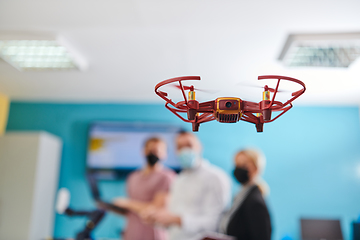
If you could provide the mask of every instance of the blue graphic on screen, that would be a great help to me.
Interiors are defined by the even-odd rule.
[[[155,124],[132,124],[120,123],[99,122],[91,124],[89,131],[89,141],[87,159],[87,164],[90,169],[134,169],[142,167],[146,162],[143,151],[144,144],[146,140],[152,137],[159,137],[167,143],[167,150],[168,156],[164,163],[168,167],[176,169],[180,168],[176,155],[175,143],[176,137],[181,128],[176,126]]]

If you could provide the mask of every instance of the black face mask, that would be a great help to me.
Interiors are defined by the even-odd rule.
[[[233,173],[236,179],[242,184],[244,184],[248,182],[249,180],[249,171],[247,169],[239,167],[237,167],[235,168]]]
[[[159,158],[155,155],[151,153],[146,156],[147,162],[149,165],[150,166],[154,166],[159,160]]]

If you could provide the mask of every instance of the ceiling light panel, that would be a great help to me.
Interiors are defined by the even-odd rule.
[[[16,68],[20,70],[61,70],[78,69],[78,67],[69,53],[67,49],[56,41],[52,40],[0,40],[0,57],[10,64]]]
[[[286,66],[293,67],[323,67],[346,68],[350,66],[360,55],[360,33],[347,33],[345,34],[291,34],[288,38],[279,58]]]

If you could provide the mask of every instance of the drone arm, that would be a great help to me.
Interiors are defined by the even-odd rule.
[[[290,101],[290,106],[284,107],[286,106],[281,103],[282,102],[274,101],[274,105],[275,104],[279,106],[275,109],[272,110],[275,111],[282,111],[281,113],[274,118],[270,120],[264,121],[263,118],[254,116],[253,113],[261,113],[261,110],[259,109],[259,105],[251,102],[246,102],[250,104],[247,105],[247,109],[243,114],[241,120],[252,123],[256,124],[261,123],[266,123],[271,122],[277,119],[293,107],[292,103]]]
[[[172,108],[170,107],[168,101],[165,105],[165,107],[173,113],[182,120],[186,122],[192,123],[196,123],[198,124],[215,120],[215,118],[213,115],[213,110],[209,109],[211,108],[200,109],[201,115],[196,117],[195,120],[189,120],[182,117],[179,113],[180,112],[185,113],[188,111],[184,109],[178,109]],[[206,107],[208,105],[209,107],[213,106],[212,101],[204,103]]]
[[[215,109],[215,101],[207,101],[209,102],[204,102],[199,104],[199,107],[198,112],[209,113],[213,113]]]
[[[242,109],[244,112],[261,113],[261,111],[259,103],[250,102],[246,101],[241,101],[243,102],[243,106]]]
[[[241,120],[252,123],[257,124],[261,122],[259,117],[254,116],[251,112],[244,112],[241,118]]]
[[[210,113],[204,113],[199,116],[196,120],[197,123],[203,123],[208,122],[214,120],[215,120],[215,118],[212,112]]]

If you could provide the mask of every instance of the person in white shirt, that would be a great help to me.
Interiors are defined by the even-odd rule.
[[[180,163],[183,169],[170,188],[170,200],[168,209],[157,209],[150,213],[149,212],[143,215],[146,220],[155,224],[168,227],[169,240],[196,240],[201,239],[205,236],[207,232],[213,232],[217,230],[219,219],[229,202],[230,198],[230,181],[226,173],[219,168],[211,164],[201,156],[201,145],[198,139],[194,134],[187,132],[181,132],[177,138],[177,150]]]

